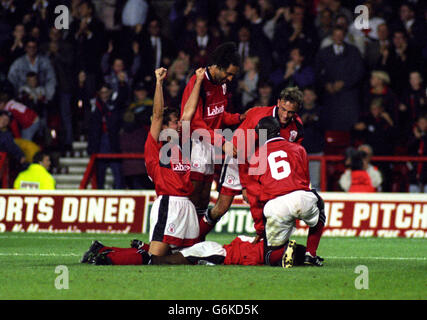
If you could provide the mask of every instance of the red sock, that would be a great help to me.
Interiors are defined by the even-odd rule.
[[[269,259],[270,265],[275,266],[275,265],[279,265],[281,262],[282,257],[284,253],[285,247],[281,247],[283,248],[277,249],[271,252]]]
[[[139,252],[138,254],[138,249],[134,248],[118,248],[121,250],[113,250],[112,252],[108,253],[107,252],[107,257],[111,259],[113,265],[141,265],[143,264],[143,260],[142,256]]]
[[[323,231],[324,223],[319,220],[318,224],[314,227],[310,227],[309,230],[307,241],[307,245],[306,252],[309,252],[314,258],[316,255],[316,253],[320,240]]]
[[[203,218],[199,220],[199,241],[204,241],[207,234],[213,229],[215,225],[213,224],[209,224],[204,217]]]

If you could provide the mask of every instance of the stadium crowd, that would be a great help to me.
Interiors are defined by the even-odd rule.
[[[28,162],[16,148],[35,151],[39,149],[67,154],[72,150],[72,142],[83,136],[88,142],[88,153],[144,152],[144,146],[151,122],[155,81],[154,70],[162,66],[169,70],[165,86],[165,105],[180,110],[183,90],[196,69],[208,65],[210,55],[217,46],[226,41],[234,41],[241,57],[240,75],[231,83],[229,112],[243,113],[253,106],[273,106],[282,88],[297,85],[304,93],[304,108],[299,114],[304,124],[304,145],[309,155],[342,154],[363,145],[370,146],[371,155],[427,155],[427,92],[425,79],[427,75],[427,3],[421,0],[403,1],[279,0],[179,0],[172,1],[120,0],[0,0],[0,106],[1,114],[0,151],[9,152],[16,172],[23,170]],[[427,184],[427,163],[398,163],[378,162],[377,166],[383,176],[379,191],[420,191],[419,187]],[[98,187],[102,189],[106,166],[110,166],[114,176],[114,188],[152,189],[143,160],[105,161],[99,165]],[[345,190],[339,179],[349,161],[328,167],[331,178],[327,190]],[[55,29],[55,7],[64,4],[69,8],[69,29]],[[354,8],[364,4],[369,10],[369,29],[359,29]],[[319,177],[312,173],[312,185],[319,187]],[[29,147],[23,141],[32,141],[34,145]],[[318,172],[314,161],[312,172]]]

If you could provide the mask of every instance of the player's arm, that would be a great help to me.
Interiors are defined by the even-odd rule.
[[[159,68],[155,70],[156,82],[153,111],[152,121],[150,129],[150,132],[155,141],[159,141],[158,140],[162,126],[163,120],[164,107],[163,86],[163,81],[167,74],[167,69],[163,68]]]
[[[196,110],[198,105],[200,94],[200,90],[204,77],[204,75],[206,68],[200,68],[196,70],[196,80],[194,84],[194,86],[188,99],[185,104],[182,114],[181,119],[181,121],[191,121]]]

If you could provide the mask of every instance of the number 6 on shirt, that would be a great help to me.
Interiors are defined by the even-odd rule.
[[[268,163],[270,168],[271,176],[276,180],[280,180],[286,178],[290,175],[291,171],[290,165],[288,161],[284,160],[283,159],[283,158],[287,158],[287,154],[284,150],[281,150],[270,153],[268,157]],[[277,158],[282,158],[281,160],[277,161]],[[280,168],[284,168],[283,169],[279,171]]]

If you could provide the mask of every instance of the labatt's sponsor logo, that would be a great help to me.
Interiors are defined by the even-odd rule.
[[[176,172],[186,172],[190,170],[191,168],[191,166],[187,164],[177,163],[178,164],[173,164],[173,171]]]
[[[215,107],[208,106],[207,111],[208,116],[215,116],[224,112],[225,108],[225,106],[223,105],[219,106],[213,106]]]

